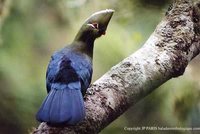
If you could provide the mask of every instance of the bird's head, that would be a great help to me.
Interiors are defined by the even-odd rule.
[[[87,30],[94,34],[94,36],[99,37],[102,35],[105,35],[108,24],[114,12],[114,10],[110,9],[105,9],[107,10],[103,10],[95,13],[90,16],[83,25],[84,29],[83,27],[83,30],[87,31]]]
[[[101,35],[105,35],[108,24],[114,12],[115,11],[111,9],[107,9],[105,10],[104,10],[97,12],[93,14],[87,19],[86,20],[85,22],[82,26],[80,30],[75,39],[80,40],[84,39],[83,40],[87,39],[87,40],[91,39],[95,39],[101,36]]]

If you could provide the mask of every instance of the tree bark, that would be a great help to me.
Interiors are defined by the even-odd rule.
[[[194,3],[190,0],[175,0],[173,4],[169,8],[165,16],[145,44],[136,52],[115,66],[111,68],[111,70],[105,74],[99,79],[88,89],[91,93],[86,95],[85,99],[86,117],[84,121],[75,126],[57,127],[53,127],[49,126],[45,123],[41,123],[39,127],[33,131],[34,134],[47,134],[51,133],[70,134],[93,134],[98,133],[109,124],[123,113],[130,107],[142,99],[168,80],[174,77],[177,77],[183,74],[188,64],[200,51],[200,2]]]

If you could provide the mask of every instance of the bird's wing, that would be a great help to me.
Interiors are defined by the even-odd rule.
[[[92,65],[91,61],[84,56],[79,56],[81,57],[76,57],[76,60],[73,60],[71,66],[72,64],[72,66],[76,71],[76,72],[78,75],[80,79],[81,85],[82,94],[84,95],[86,91],[90,84],[92,76]]]
[[[80,81],[79,78],[78,73],[77,75],[75,68],[71,66],[72,60],[65,55],[59,53],[52,56],[50,63],[49,63],[47,71],[46,76],[47,92],[49,92],[53,83],[59,83],[66,86],[71,83],[78,81]]]

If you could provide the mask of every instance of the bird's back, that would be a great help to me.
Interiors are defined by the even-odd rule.
[[[65,82],[65,84],[69,83],[71,81],[76,81],[78,78],[81,83],[81,88],[82,92],[86,90],[88,87],[91,81],[93,69],[92,68],[92,62],[90,57],[85,54],[75,50],[70,47],[72,46],[69,46],[64,48],[59,51],[55,52],[52,56],[47,69],[46,76],[47,91],[49,92],[51,89],[51,85],[54,81],[55,83],[55,78],[60,77],[59,82]]]
[[[36,117],[39,121],[43,122],[47,122],[51,124],[63,124],[63,123],[72,125],[77,123],[84,119],[85,115],[85,110],[82,93],[84,95],[91,81],[92,73],[92,64],[90,58],[86,55],[69,47],[67,47],[53,54],[49,63],[46,75],[46,80],[48,95],[44,101]]]

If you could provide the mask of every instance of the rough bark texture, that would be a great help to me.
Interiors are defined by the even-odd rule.
[[[115,66],[92,85],[89,90],[92,94],[86,96],[85,104],[86,108],[86,116],[85,120],[76,126],[61,127],[59,128],[49,126],[45,123],[41,123],[39,127],[32,133],[39,134],[59,133],[62,134],[74,134],[78,133],[85,134],[94,134],[99,132],[110,123],[123,113],[131,106],[143,98],[165,82],[173,77],[177,77],[183,74],[187,65],[195,56],[199,54],[200,50],[200,3],[193,4],[192,0],[176,0],[168,10],[164,18],[142,48]]]

